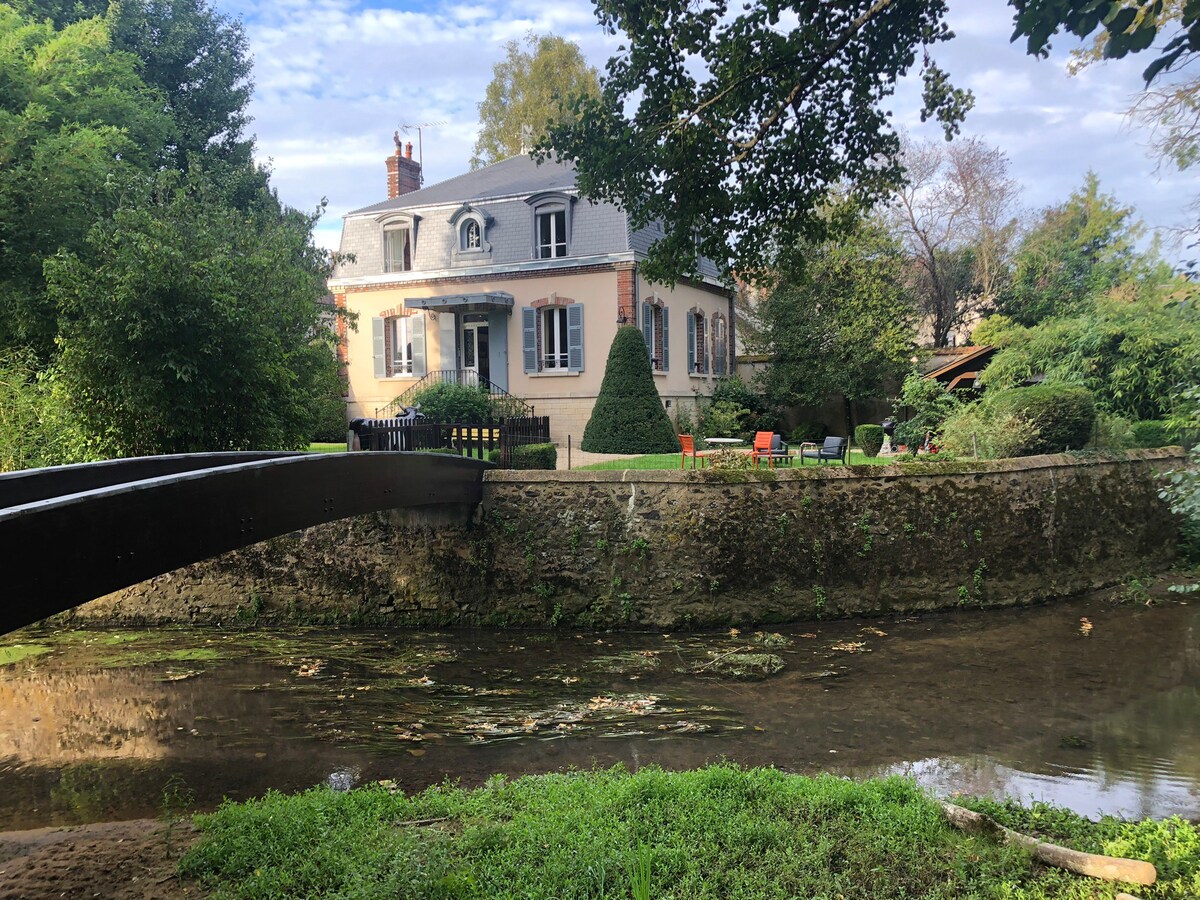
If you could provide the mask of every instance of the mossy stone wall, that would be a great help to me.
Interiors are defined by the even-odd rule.
[[[1186,462],[1178,447],[1101,457],[1047,456],[1008,461],[871,467],[819,467],[743,472],[491,472],[486,477],[484,502],[468,524],[429,521],[419,513],[380,514],[345,520],[270,541],[171,573],[81,607],[74,616],[107,620],[276,621],[459,625],[668,628],[781,621],[967,606],[998,606],[1037,602],[1109,585],[1166,566],[1174,556],[1176,524],[1157,494],[1159,472]]]

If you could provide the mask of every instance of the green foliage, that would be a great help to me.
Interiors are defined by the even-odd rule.
[[[822,403],[832,394],[840,394],[852,401],[886,395],[886,383],[896,381],[909,366],[915,343],[916,311],[903,280],[904,267],[899,247],[877,223],[863,222],[846,238],[797,247],[789,270],[754,308],[758,349],[770,355],[770,364],[755,380],[774,407]]]
[[[1089,171],[1083,186],[1061,205],[1043,210],[1041,221],[1027,233],[1013,259],[1013,271],[1006,290],[997,299],[997,310],[1017,324],[1031,326],[1050,318],[1075,315],[1085,310],[1094,298],[1103,295],[1124,282],[1149,276],[1154,268],[1154,260],[1137,252],[1136,243],[1145,229],[1131,219],[1133,208],[1120,206],[1113,196],[1100,193],[1097,175]]]
[[[1132,446],[1140,448],[1153,448],[1169,446],[1178,442],[1178,435],[1170,426],[1168,422],[1161,420],[1147,420],[1132,423],[1131,428]]]
[[[806,442],[821,443],[829,434],[829,428],[822,423],[800,423],[789,433],[788,442],[795,445]]]
[[[707,437],[730,436],[762,430],[776,430],[778,426],[778,416],[765,397],[737,376],[726,376],[717,380],[706,404],[701,403],[699,428]],[[720,425],[711,425],[707,419],[718,404],[724,404],[726,409],[731,405],[741,410],[736,426],[730,426],[727,421],[721,420]]]
[[[86,461],[81,438],[75,423],[65,409],[62,392],[56,384],[52,373],[38,371],[36,355],[28,350],[0,351],[0,472]]]
[[[743,421],[751,415],[750,410],[739,406],[733,402],[723,400],[711,404],[704,412],[702,427],[704,437],[732,437],[738,435],[744,428]]]
[[[439,382],[415,391],[409,401],[409,405],[419,405],[422,413],[430,422],[447,423],[482,423],[490,417],[492,412],[487,391],[481,387],[450,382]]]
[[[302,448],[308,444],[315,423],[313,387],[325,381],[316,372],[337,369],[329,330],[319,321],[328,270],[325,254],[311,244],[312,217],[265,203],[248,214],[226,205],[221,187],[195,175],[185,184],[168,172],[161,175],[153,191],[132,192],[110,220],[95,225],[88,235],[88,259],[64,252],[45,265],[49,295],[64,315],[59,378],[93,455],[108,456],[262,448]]]
[[[573,120],[570,101],[577,97],[597,97],[600,93],[597,71],[587,63],[577,43],[551,34],[537,35],[530,32],[523,41],[533,52],[523,51],[516,39],[506,43],[506,56],[493,67],[493,78],[487,88],[485,98],[478,106],[481,128],[470,160],[472,169],[527,152],[536,140],[543,138],[551,125],[558,125]],[[523,137],[522,128],[529,128],[529,136]]]
[[[657,392],[640,329],[633,326],[624,326],[618,329],[610,350],[600,391],[580,444],[582,451],[601,453],[665,453],[679,450],[679,442]]]
[[[881,449],[885,436],[882,426],[871,424],[863,424],[856,427],[854,434],[854,441],[867,457],[876,457]]]
[[[1013,455],[1021,456],[1060,452],[1070,449],[1082,449],[1090,442],[1095,421],[1095,407],[1090,390],[1077,386],[1054,384],[1043,384],[992,393],[987,398],[988,407],[995,415],[1020,417],[1033,426],[1028,439],[1019,445]]]
[[[224,804],[214,813],[197,817],[203,836],[181,861],[181,871],[223,896],[287,898],[334,896],[345,898],[552,897],[561,900],[629,896],[628,864],[644,866],[660,891],[697,900],[733,897],[867,897],[883,900],[904,898],[1001,897],[1041,900],[1095,896],[1097,882],[1032,864],[1024,851],[956,831],[945,820],[936,802],[910,781],[896,777],[860,782],[824,774],[811,779],[774,770],[719,765],[688,772],[666,772],[656,767],[492,779],[475,791],[444,784],[410,796],[381,785],[339,794],[323,786],[290,797],[274,792],[259,800]],[[1152,896],[1177,900],[1194,895],[1198,868],[1196,827],[1181,820],[1126,822],[1106,817],[1098,823],[1038,803],[1030,809],[984,801],[975,803],[1010,827],[1095,853],[1125,852],[1154,861],[1161,874]]]
[[[934,379],[928,379],[913,371],[905,378],[895,413],[897,424],[895,438],[897,445],[904,444],[912,451],[924,444],[927,434],[936,445],[940,441],[943,423],[961,407],[961,401],[942,384]]]
[[[1200,376],[1200,310],[1186,298],[1196,295],[1196,285],[1177,280],[1129,297],[1122,291],[1094,300],[1088,308],[1073,317],[1050,319],[1030,328],[1015,326],[1007,332],[1007,345],[997,353],[979,379],[988,389],[1014,387],[1043,374],[1046,381],[1082,385],[1092,391],[1099,407],[1110,413],[1134,420],[1162,419],[1170,415],[1181,384],[1193,384]]]
[[[1189,450],[1190,466],[1164,473],[1165,484],[1159,491],[1160,497],[1169,502],[1173,512],[1182,517],[1181,530],[1182,543],[1186,555],[1193,560],[1200,560],[1200,442]],[[1171,421],[1174,427],[1200,434],[1200,387],[1192,387],[1181,393],[1186,409]]]
[[[982,401],[962,406],[945,421],[942,432],[942,445],[948,453],[961,457],[977,456],[982,459],[1001,459],[1023,455],[1023,449],[1041,436],[1038,427],[1018,411],[997,411],[989,401],[991,395],[987,395]]]
[[[724,263],[732,243],[734,260],[744,278],[768,271],[782,239],[822,242],[839,223],[828,215],[830,197],[850,185],[852,204],[865,209],[887,196],[901,179],[898,140],[888,111],[897,80],[919,65],[924,86],[924,113],[942,122],[949,137],[972,102],[969,94],[956,90],[926,51],[949,37],[943,0],[880,3],[864,0],[828,5],[749,3],[734,10],[714,0],[647,4],[636,0],[606,0],[596,8],[603,27],[621,35],[622,49],[609,62],[601,96],[577,102],[578,119],[553,128],[538,151],[559,153],[578,162],[581,194],[613,202],[629,212],[635,228],[662,221],[665,234],[653,244],[645,273],[651,280],[668,282],[695,270],[698,253]]]
[[[62,248],[82,253],[90,226],[112,214],[128,182],[152,167],[172,125],[163,110],[163,98],[139,78],[137,57],[113,48],[108,22],[91,18],[56,31],[50,23],[24,18],[9,6],[0,5],[0,180],[0,293],[6,298],[0,306],[0,347],[23,345],[33,349],[42,364],[52,355],[59,313],[45,291],[42,262]]]
[[[516,469],[526,469],[555,470],[557,463],[557,446],[551,443],[536,444],[514,447],[511,451],[511,468]]]
[[[1103,450],[1118,450],[1129,449],[1135,447],[1132,424],[1128,420],[1121,417],[1112,415],[1102,410],[1098,409],[1092,449]]]

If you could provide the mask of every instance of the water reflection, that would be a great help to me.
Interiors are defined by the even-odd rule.
[[[53,642],[55,652],[0,668],[0,829],[155,815],[168,779],[182,777],[201,805],[326,782],[333,772],[356,772],[361,780],[392,779],[408,790],[453,777],[476,784],[494,772],[521,773],[614,764],[689,767],[721,758],[806,772],[828,770],[858,775],[905,771],[940,793],[1006,794],[1061,803],[1085,814],[1200,816],[1200,609],[1182,604],[1122,607],[1094,600],[1027,610],[839,622],[779,629],[779,638],[733,633],[690,635],[637,634],[429,633],[300,630],[26,633],[7,640]],[[712,661],[747,654],[775,654],[787,665],[781,674],[758,682],[719,674]]]

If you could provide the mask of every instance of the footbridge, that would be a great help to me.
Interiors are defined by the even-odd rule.
[[[398,452],[364,452],[329,454],[247,452],[193,454],[125,459],[0,474],[0,566],[5,594],[0,601],[0,633],[5,633],[176,568],[293,531],[350,516],[396,508],[471,507],[482,499],[482,475],[490,463],[451,455]]]

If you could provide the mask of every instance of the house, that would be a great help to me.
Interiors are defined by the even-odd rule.
[[[340,250],[354,258],[340,262],[328,286],[338,305],[357,316],[357,329],[342,329],[350,418],[386,415],[395,410],[394,400],[413,387],[444,380],[475,384],[523,399],[540,415],[550,415],[553,440],[580,439],[600,388],[610,344],[621,324],[636,324],[644,333],[658,390],[668,410],[693,409],[698,396],[710,393],[714,379],[732,371],[735,325],[732,297],[711,261],[701,260],[701,276],[669,288],[646,281],[639,268],[659,229],[635,229],[619,207],[580,196],[572,165],[519,156],[422,188],[420,166],[396,136],[396,155],[386,158],[388,199],[345,215]]]

